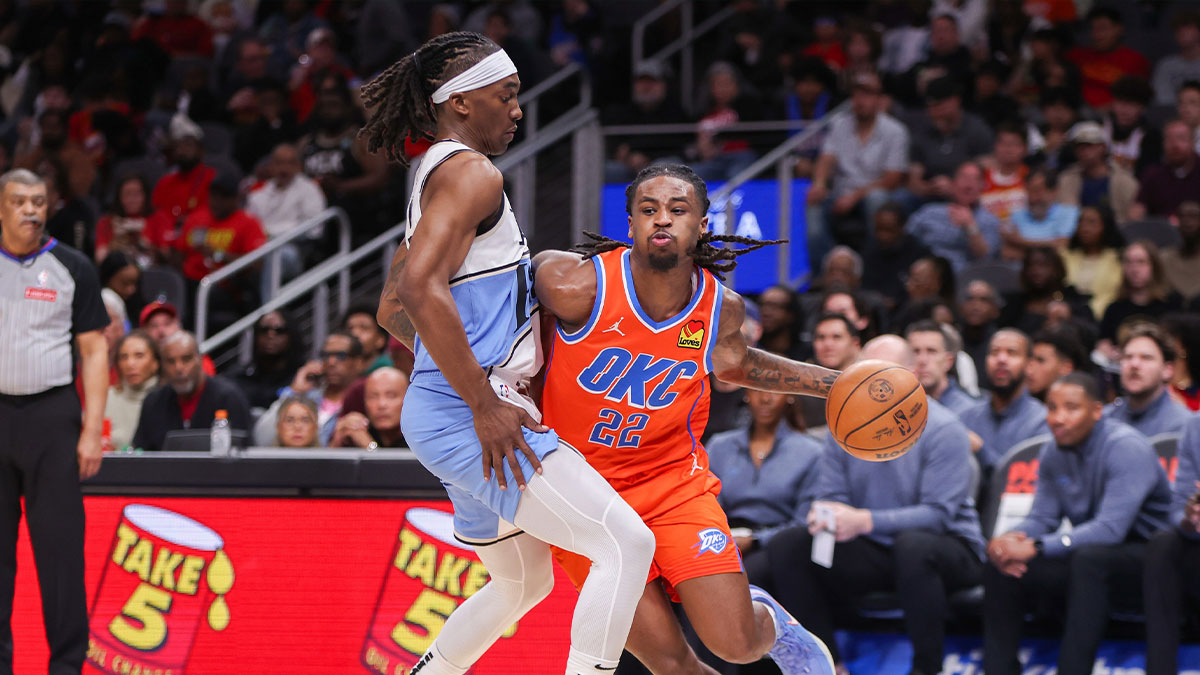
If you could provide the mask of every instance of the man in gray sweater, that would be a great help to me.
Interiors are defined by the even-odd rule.
[[[933,674],[941,671],[949,592],[978,584],[984,567],[983,540],[971,493],[972,467],[966,429],[953,413],[929,397],[929,415],[925,432],[905,455],[884,463],[864,462],[844,452],[827,432],[815,492],[801,500],[817,499],[806,522],[775,534],[767,547],[776,597],[800,622],[829,645],[835,661],[839,660],[834,639],[834,608],[868,592],[897,591],[904,614],[906,629],[914,649],[912,672]],[[906,342],[896,335],[884,335],[867,342],[861,358],[890,360],[913,369],[914,357]],[[817,516],[824,509],[832,510],[836,540],[832,569],[811,562],[814,535],[828,525]]]
[[[1090,675],[1108,621],[1110,596],[1138,598],[1147,539],[1166,525],[1170,494],[1167,478],[1146,438],[1125,424],[1104,417],[1099,387],[1093,376],[1078,371],[1058,379],[1047,394],[1047,420],[1054,438],[1040,452],[1036,493],[1029,515],[1011,531],[994,537],[986,550],[992,565],[985,571],[984,634],[984,671],[990,675],[1015,675],[1021,672],[1018,651],[1024,612],[1035,600],[1065,602],[1066,618],[1058,662],[1058,675]],[[1072,527],[1065,533],[1059,527],[1065,518]]]
[[[1180,432],[1192,415],[1184,405],[1173,399],[1167,389],[1167,384],[1172,378],[1176,356],[1174,347],[1165,332],[1156,323],[1137,323],[1125,333],[1121,343],[1120,378],[1124,396],[1105,407],[1105,416],[1127,424],[1149,438],[1164,433]]]
[[[1177,671],[1177,659],[1180,640],[1181,615],[1187,599],[1200,600],[1200,490],[1200,416],[1193,416],[1186,426],[1178,448],[1178,459],[1169,519],[1171,527],[1153,536],[1147,546],[1144,579],[1144,589],[1147,639],[1147,675],[1174,675]]]
[[[1005,328],[995,332],[990,341],[985,363],[985,370],[991,385],[991,395],[958,413],[960,418],[969,431],[971,447],[986,472],[990,472],[1012,447],[1019,443],[1047,432],[1045,407],[1028,393],[1025,378],[1026,365],[1030,356],[1031,344],[1027,335],[1017,329]]]

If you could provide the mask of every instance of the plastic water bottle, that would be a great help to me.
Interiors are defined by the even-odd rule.
[[[210,434],[210,451],[213,456],[228,456],[231,451],[231,432],[229,424],[227,410],[221,409],[216,411]]]

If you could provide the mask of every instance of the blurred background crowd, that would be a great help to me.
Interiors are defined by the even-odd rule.
[[[285,310],[266,313],[254,325],[250,360],[216,370],[190,334],[194,310],[149,288],[146,274],[169,275],[192,298],[201,279],[335,205],[347,211],[356,245],[402,220],[408,188],[404,171],[367,152],[356,134],[365,119],[356,88],[428,38],[451,30],[478,30],[505,48],[516,63],[526,90],[571,63],[583,67],[604,127],[666,125],[662,133],[609,134],[603,148],[605,182],[624,183],[653,162],[684,162],[711,182],[732,179],[789,136],[806,134],[789,159],[794,177],[809,181],[805,238],[813,274],[803,285],[775,285],[753,298],[744,330],[762,348],[839,370],[853,363],[869,340],[888,333],[905,337],[912,367],[961,432],[962,465],[975,467],[974,489],[938,498],[944,511],[985,504],[988,479],[1012,465],[1010,448],[1051,432],[1064,445],[1046,402],[1058,377],[1089,372],[1100,386],[1082,388],[1110,419],[1132,426],[1146,441],[1193,427],[1200,394],[1200,5],[1162,0],[932,0],[696,2],[699,19],[733,8],[697,53],[698,85],[686,92],[673,60],[631,62],[631,25],[656,3],[510,0],[435,3],[415,0],[0,0],[0,170],[27,168],[46,178],[50,191],[48,234],[86,253],[98,266],[110,318],[112,382],[107,414],[112,449],[162,450],[171,431],[207,428],[220,409],[251,446],[403,448],[399,419],[412,356],[377,326],[374,305],[353,306],[319,344]],[[742,540],[750,573],[771,577],[768,541],[785,526],[804,521],[812,500],[831,498],[818,478],[825,428],[823,402],[716,388],[706,436],[732,521],[756,534]],[[333,249],[333,231],[291,241],[277,261],[285,282],[319,262]],[[979,565],[935,588],[944,594],[984,582],[984,534],[1000,534],[976,523],[956,535]],[[213,301],[229,318],[262,305],[269,285],[238,282],[218,285]],[[1156,532],[1173,532],[1164,501],[1152,527],[1123,515],[1109,543],[1146,542]],[[645,38],[659,46],[681,37],[682,27],[667,16]],[[885,549],[915,543],[895,529],[872,540]],[[1179,457],[1200,453],[1199,428],[1179,444]],[[1075,516],[1101,519],[1102,490]],[[1193,506],[1192,488],[1176,483],[1176,500]],[[1162,497],[1151,484],[1134,511]]]

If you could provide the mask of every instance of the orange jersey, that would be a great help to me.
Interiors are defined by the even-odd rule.
[[[1003,222],[1008,222],[1013,213],[1026,209],[1028,202],[1025,181],[1029,171],[1028,167],[1021,165],[1015,175],[1004,176],[994,169],[988,169],[985,173],[985,188],[980,199],[981,205]]]
[[[681,313],[663,322],[655,322],[642,310],[634,290],[628,250],[620,249],[593,257],[597,277],[597,292],[594,308],[586,324],[573,334],[558,326],[551,346],[543,395],[544,422],[556,431],[560,438],[581,451],[589,462],[623,495],[651,482],[669,488],[691,482],[696,488],[675,491],[681,498],[719,489],[719,482],[709,471],[708,459],[700,440],[709,415],[709,378],[712,350],[716,342],[723,287],[710,272],[697,268],[699,280],[691,301]],[[631,500],[633,507],[645,516],[644,510]]]

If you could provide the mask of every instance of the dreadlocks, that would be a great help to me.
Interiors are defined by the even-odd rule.
[[[361,88],[362,101],[369,108],[376,108],[358,135],[367,141],[368,150],[374,152],[382,148],[388,159],[407,165],[409,161],[404,152],[405,139],[432,138],[437,129],[436,112],[430,96],[439,86],[501,48],[496,43],[481,34],[469,32],[453,32],[438,36],[425,43],[413,53],[402,58]]]
[[[711,272],[718,278],[724,280],[724,274],[735,270],[737,257],[768,246],[784,243],[788,240],[774,240],[766,241],[734,235],[719,235],[705,230],[700,235],[694,248],[687,253],[696,265]],[[690,167],[683,165],[652,165],[641,170],[626,190],[626,211],[632,216],[633,201],[638,188],[648,180],[665,176],[685,181],[693,186],[696,197],[706,213],[709,206],[706,183]],[[585,235],[593,241],[578,244],[570,250],[583,254],[586,259],[611,250],[630,247],[629,243],[585,231]],[[741,244],[746,247],[738,249],[714,246],[713,244]]]

